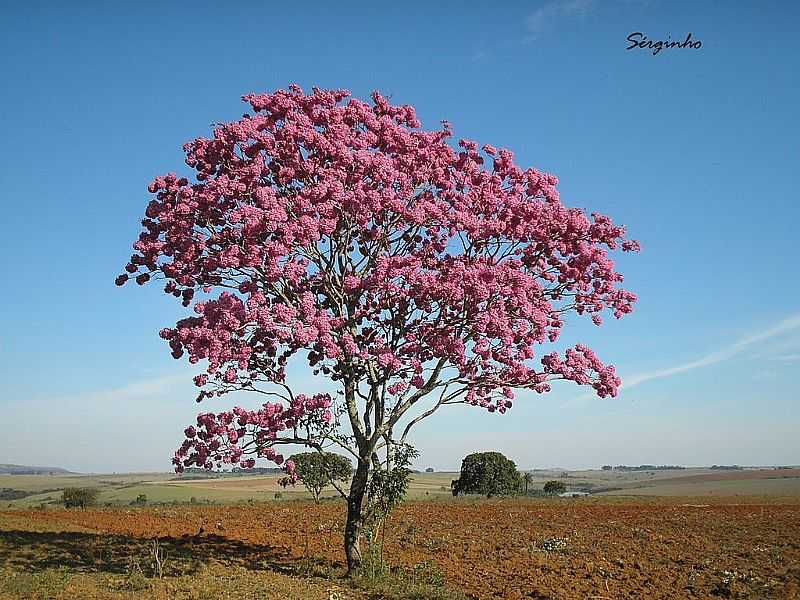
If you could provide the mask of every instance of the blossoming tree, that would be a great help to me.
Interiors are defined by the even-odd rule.
[[[173,174],[157,177],[149,187],[152,196],[132,258],[116,284],[163,279],[166,291],[196,313],[161,332],[176,359],[188,354],[189,363],[207,362],[205,372],[194,377],[201,400],[237,391],[263,395],[266,402],[257,411],[243,408],[200,414],[173,458],[175,469],[233,464],[251,468],[259,457],[275,462],[294,477],[293,463],[284,460],[280,448],[291,443],[323,452],[335,448],[356,460],[352,482],[339,490],[348,502],[344,547],[350,571],[360,565],[359,535],[370,508],[369,481],[421,420],[452,404],[465,403],[493,413],[510,410],[515,388],[549,392],[551,379],[563,379],[593,387],[599,397],[614,396],[620,383],[613,366],[603,364],[589,348],[579,345],[563,353],[537,353],[537,346],[557,340],[569,312],[588,316],[600,326],[604,310],[618,317],[630,312],[636,296],[622,288],[609,250],[639,250],[609,218],[562,205],[554,176],[515,165],[512,152],[466,140],[450,145],[451,127],[446,121],[438,131],[423,131],[412,106],[395,106],[377,92],[370,103],[351,98],[348,91],[315,89],[309,95],[296,86],[268,94],[244,96],[253,111],[238,121],[217,125],[211,139],[199,138],[184,145],[193,180]],[[332,393],[305,395],[287,380],[287,365],[296,358],[316,376],[329,379]]]

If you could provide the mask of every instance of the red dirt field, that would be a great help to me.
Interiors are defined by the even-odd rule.
[[[731,499],[589,499],[559,500],[461,500],[405,503],[394,513],[387,528],[385,558],[393,565],[411,566],[430,559],[438,565],[450,586],[475,598],[554,599],[766,598],[787,599],[800,597],[800,499]],[[340,503],[289,502],[234,506],[172,507],[137,509],[9,511],[0,515],[15,527],[0,527],[0,567],[27,568],[21,522],[44,531],[82,531],[128,539],[172,538],[168,542],[186,545],[197,557],[248,569],[277,569],[310,556],[341,567],[344,556],[339,544],[345,511]],[[58,537],[49,536],[46,550],[68,565],[71,547],[59,547]],[[553,548],[549,538],[565,538],[564,548]]]

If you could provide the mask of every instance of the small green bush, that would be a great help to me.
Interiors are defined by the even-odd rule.
[[[435,562],[427,560],[417,564],[413,569],[412,572],[413,579],[420,583],[436,587],[445,587],[445,579],[443,573]]]
[[[550,480],[552,481],[547,481],[544,485],[543,491],[549,495],[555,495],[560,494],[566,492],[566,486],[564,482],[556,480]]]
[[[98,492],[95,488],[67,488],[63,490],[62,501],[66,508],[84,508],[96,504]]]
[[[364,555],[361,567],[356,577],[355,582],[357,586],[381,597],[388,597],[397,600],[467,600],[465,595],[459,591],[448,589],[443,574],[437,565],[431,561],[424,561],[411,568],[389,568],[373,550],[368,549]]]
[[[131,558],[126,571],[126,576],[121,587],[125,590],[139,592],[152,589],[153,585],[151,581],[146,577],[137,558]]]

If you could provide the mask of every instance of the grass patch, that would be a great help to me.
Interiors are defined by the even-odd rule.
[[[360,570],[352,582],[358,587],[374,595],[390,600],[467,600],[467,596],[461,592],[446,588],[445,578],[440,568],[432,561],[424,561],[411,568],[389,566],[381,559],[377,545],[373,545],[365,552]]]
[[[70,580],[71,574],[64,568],[50,569],[39,572],[30,573],[24,572],[8,572],[2,573],[2,591],[15,598],[26,599],[53,599],[62,596]]]

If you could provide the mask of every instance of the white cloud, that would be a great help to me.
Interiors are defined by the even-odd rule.
[[[726,347],[708,354],[696,360],[685,363],[648,372],[631,375],[623,378],[623,388],[627,390],[654,379],[662,378],[718,363],[729,359],[759,343],[789,332],[800,327],[800,314],[794,315],[763,331],[743,338]]]
[[[594,3],[594,0],[554,0],[543,5],[538,8],[529,15],[526,20],[527,29],[532,33],[539,34],[552,28],[559,19],[567,17],[582,16],[587,14]]]
[[[572,18],[583,18],[596,8],[600,6],[600,2],[593,0],[550,0],[549,2],[545,2],[527,16],[525,22],[529,35],[522,41],[526,43],[535,39],[538,35],[554,29],[558,26],[559,21],[563,21]],[[630,6],[637,5],[644,7],[650,4],[652,0],[621,0],[622,4]]]
[[[800,361],[800,354],[785,354],[787,355],[777,356],[771,357],[770,360],[777,361],[787,362],[791,362]]]
[[[125,400],[130,400],[160,395],[173,388],[177,384],[190,381],[191,376],[184,372],[138,381],[132,382],[122,387],[95,391],[80,397],[85,401],[96,400],[98,401],[116,399]]]

